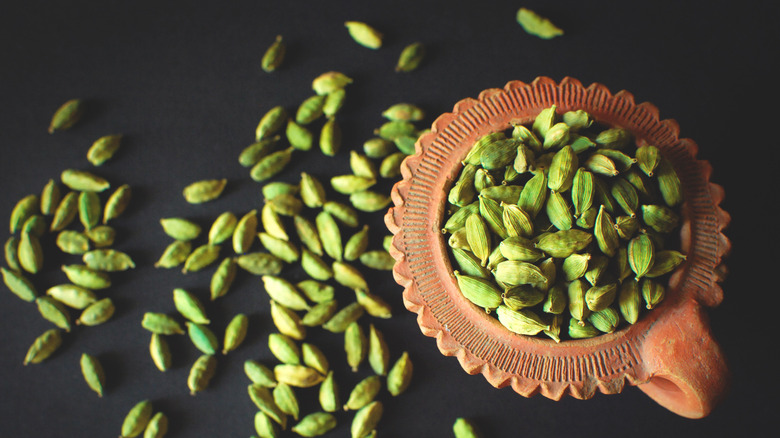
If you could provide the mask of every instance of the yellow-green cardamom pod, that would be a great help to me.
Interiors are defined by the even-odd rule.
[[[683,198],[681,182],[672,164],[667,159],[661,159],[657,169],[656,175],[660,191],[665,203],[669,206],[673,207],[681,203]]]
[[[48,133],[51,134],[55,131],[66,130],[70,128],[79,121],[84,111],[84,105],[81,99],[71,99],[62,104],[55,112],[53,116],[48,129]]]
[[[503,210],[498,202],[490,198],[479,196],[479,211],[486,224],[490,230],[502,239],[506,238],[508,236],[507,231],[504,227],[503,222]]]
[[[546,202],[546,212],[549,220],[558,230],[567,230],[571,229],[574,221],[569,205],[567,201],[560,192],[551,191]]]
[[[514,286],[508,289],[502,294],[503,304],[513,310],[520,310],[525,308],[532,307],[543,302],[546,298],[546,294],[540,290],[530,285],[521,285],[517,286]]]
[[[395,69],[396,72],[411,72],[417,68],[424,58],[425,54],[425,48],[423,44],[419,42],[415,42],[405,47],[402,51],[397,62]]]
[[[525,335],[534,335],[544,330],[550,330],[550,325],[545,323],[536,313],[528,309],[514,310],[506,306],[501,305],[496,311],[498,318],[502,325],[514,333]]]
[[[556,113],[557,107],[556,105],[551,105],[553,106],[541,110],[534,120],[532,127],[532,131],[537,135],[543,138],[546,134],[549,129],[555,124],[557,117]]]
[[[641,308],[642,297],[637,281],[630,279],[621,284],[618,296],[618,306],[621,314],[626,321],[630,324],[634,324],[638,319]]]
[[[611,128],[600,132],[595,139],[595,141],[600,148],[621,150],[628,146],[634,138],[628,130],[617,127],[615,128]]]
[[[613,198],[626,214],[632,217],[636,216],[636,212],[639,206],[639,200],[638,195],[634,187],[626,180],[618,177],[613,180],[610,192]]]
[[[286,53],[286,46],[281,35],[278,35],[273,43],[268,47],[261,60],[261,68],[266,72],[273,72],[280,66]]]
[[[544,135],[543,144],[543,150],[558,150],[569,142],[569,127],[566,123],[559,122],[550,127]]]
[[[649,278],[655,278],[664,275],[673,271],[687,259],[687,256],[675,250],[664,250],[655,252],[655,259],[652,268],[647,272],[646,277]]]
[[[601,252],[611,257],[615,255],[619,245],[619,237],[612,218],[602,205],[599,210],[594,226],[594,235],[599,248]]]
[[[575,229],[563,230],[543,235],[536,244],[537,248],[543,251],[553,257],[558,258],[565,258],[574,253],[582,250],[590,244],[593,239],[593,235],[584,231]]]
[[[661,160],[660,150],[656,146],[648,145],[640,146],[636,151],[636,156],[637,164],[640,168],[647,176],[652,177]]]
[[[620,173],[612,160],[603,154],[598,153],[594,153],[584,161],[582,165],[588,170],[594,173],[610,177],[617,175]]]
[[[587,306],[585,298],[588,288],[587,283],[582,279],[576,279],[570,283],[567,290],[568,294],[569,311],[573,319],[579,320],[580,326],[590,313],[591,311]]]
[[[382,46],[382,41],[383,35],[375,29],[366,23],[355,21],[348,21],[344,23],[350,35],[355,42],[367,48],[376,50]]]
[[[227,179],[214,179],[210,180],[205,180],[194,182],[183,189],[183,196],[188,203],[195,204],[204,203],[218,198],[222,193],[227,184]]]
[[[587,306],[591,311],[596,312],[603,310],[610,306],[616,297],[618,286],[617,288],[617,283],[611,283],[601,286],[593,286],[588,289],[585,295],[585,301]]]
[[[527,212],[530,216],[535,218],[545,204],[547,193],[547,179],[546,174],[542,171],[538,171],[524,186],[518,201],[518,205],[523,211]]]
[[[664,299],[666,290],[664,286],[658,282],[648,279],[644,279],[641,283],[641,290],[642,296],[646,304],[646,309],[653,309]]]
[[[316,94],[321,95],[326,95],[343,88],[347,85],[351,84],[353,80],[341,72],[334,71],[330,71],[322,74],[313,80],[312,87]]]
[[[641,234],[634,238],[628,243],[627,254],[629,265],[636,276],[636,280],[642,278],[651,268],[655,260],[655,252],[653,242],[647,234]]]
[[[454,274],[458,283],[459,288],[464,297],[477,306],[489,311],[496,309],[502,302],[502,292],[491,279],[477,277],[465,275],[461,275],[457,270]]]
[[[462,162],[464,166],[468,164],[475,166],[480,164],[480,158],[483,151],[492,147],[493,143],[506,139],[506,135],[500,131],[487,134],[477,139],[467,153]]]
[[[604,333],[612,333],[617,327],[620,320],[618,312],[614,309],[610,307],[605,308],[594,312],[588,317],[588,321],[598,330]]]
[[[666,206],[658,205],[642,205],[642,221],[656,231],[660,233],[670,233],[679,225],[679,216],[672,210]]]
[[[474,254],[474,255],[478,257],[484,266],[486,263],[492,249],[491,235],[485,222],[480,215],[472,214],[465,222],[466,237],[469,247]]]
[[[342,140],[342,134],[340,126],[336,121],[335,116],[331,116],[327,120],[321,129],[319,140],[320,148],[323,154],[327,156],[335,156],[340,149]]]

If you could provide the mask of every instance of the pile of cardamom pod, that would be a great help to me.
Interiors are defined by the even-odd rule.
[[[679,241],[671,236],[681,222],[677,208],[682,202],[681,183],[671,163],[652,145],[637,146],[632,134],[623,128],[600,126],[589,113],[579,110],[558,114],[555,106],[542,110],[531,126],[517,125],[510,132],[493,132],[477,140],[462,162],[463,169],[448,194],[449,215],[444,225],[455,268],[454,273],[463,296],[488,312],[495,311],[500,322],[510,331],[524,335],[544,334],[560,343],[562,326],[567,327],[571,339],[586,338],[615,331],[623,321],[633,325],[638,319],[643,306],[651,310],[663,300],[666,291],[664,278],[684,262],[687,256],[667,246]]]

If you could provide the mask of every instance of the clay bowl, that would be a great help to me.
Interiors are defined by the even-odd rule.
[[[406,159],[402,166],[403,179],[392,190],[393,205],[384,220],[394,236],[391,252],[396,261],[393,272],[395,280],[405,288],[403,298],[406,308],[415,313],[422,333],[435,339],[442,355],[455,356],[468,374],[482,373],[489,383],[498,388],[509,386],[526,398],[538,394],[556,400],[567,395],[580,399],[592,398],[597,391],[607,394],[620,393],[627,383],[636,386],[661,405],[682,417],[704,418],[724,394],[729,373],[721,350],[711,334],[705,309],[720,304],[723,292],[718,283],[722,258],[731,247],[722,231],[729,221],[729,215],[718,207],[724,196],[722,188],[710,182],[711,165],[696,159],[697,146],[692,140],[679,138],[679,127],[674,120],[660,120],[658,108],[648,103],[636,104],[632,95],[624,90],[613,95],[605,86],[595,83],[587,87],[568,77],[557,83],[543,76],[528,84],[517,81],[510,82],[502,89],[485,89],[477,99],[464,99],[455,105],[453,111],[436,118],[431,132],[421,137],[416,146],[416,154]],[[671,276],[664,302],[653,311],[645,312],[637,323],[608,334],[585,340],[567,340],[556,344],[553,340],[517,335],[504,328],[497,319],[467,301],[459,292],[441,230],[448,191],[463,166],[460,162],[476,139],[490,132],[509,129],[512,123],[530,123],[541,110],[554,104],[560,112],[582,108],[592,114],[598,123],[630,129],[639,144],[655,144],[673,164],[681,180],[684,192],[680,240],[688,261]]]

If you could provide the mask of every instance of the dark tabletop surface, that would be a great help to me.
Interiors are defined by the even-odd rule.
[[[385,333],[394,359],[407,350],[416,366],[412,386],[401,396],[379,395],[386,408],[377,436],[447,437],[456,416],[472,417],[488,437],[541,436],[655,437],[736,436],[761,431],[776,423],[776,371],[770,364],[776,341],[775,273],[777,135],[775,70],[778,59],[777,7],[768,2],[702,2],[544,1],[440,2],[398,0],[385,2],[239,1],[234,2],[114,1],[28,1],[0,5],[0,215],[7,218],[18,199],[39,189],[66,168],[90,169],[84,154],[93,140],[108,133],[126,134],[118,156],[96,171],[115,184],[130,183],[135,193],[128,212],[114,223],[119,234],[115,247],[135,257],[137,269],[112,275],[115,284],[107,293],[119,307],[113,319],[100,327],[73,329],[58,352],[42,364],[22,366],[25,353],[35,337],[50,327],[33,305],[0,290],[0,437],[118,436],[124,415],[138,400],[149,399],[170,418],[169,437],[245,437],[253,434],[254,406],[247,396],[242,364],[247,358],[273,363],[265,342],[272,329],[266,297],[257,279],[241,274],[228,297],[207,305],[219,335],[230,317],[241,311],[250,316],[250,334],[239,350],[218,359],[217,373],[209,388],[192,398],[185,385],[190,366],[199,354],[184,336],[171,340],[175,366],[163,375],[152,365],[148,351],[149,334],[139,326],[144,311],[175,312],[170,290],[180,286],[206,298],[211,270],[188,275],[151,267],[169,241],[158,224],[160,217],[190,217],[206,227],[223,210],[243,213],[262,204],[259,187],[237,163],[237,153],[252,141],[258,119],[277,104],[292,110],[311,93],[310,81],[324,71],[339,70],[353,78],[339,120],[343,129],[343,149],[335,158],[324,158],[316,150],[299,156],[280,178],[294,182],[302,170],[324,177],[348,172],[347,150],[358,148],[382,122],[381,110],[400,101],[414,102],[428,112],[422,128],[461,99],[517,79],[528,83],[538,76],[602,83],[614,92],[625,89],[679,123],[681,135],[699,143],[699,158],[710,161],[715,169],[712,180],[726,189],[723,207],[734,219],[726,234],[734,242],[722,305],[709,310],[713,335],[722,347],[734,377],[728,395],[706,419],[690,420],[673,415],[632,386],[611,397],[598,394],[592,400],[524,398],[507,389],[495,390],[480,376],[467,376],[456,359],[440,355],[433,340],[421,334],[413,314],[403,308],[399,289],[388,272],[369,273],[373,290],[393,305],[394,318],[373,321]],[[371,374],[366,365],[357,373],[348,372],[340,336],[313,330],[310,340],[327,350],[342,385],[342,397],[361,378]],[[565,36],[546,41],[527,35],[513,18],[520,5],[534,9],[565,29]],[[229,187],[217,202],[190,206],[181,198],[181,188],[194,180],[225,177]],[[88,107],[81,122],[71,130],[50,135],[45,131],[52,113],[63,102],[78,96]],[[101,358],[108,377],[104,398],[99,398],[85,385],[77,364],[83,351]],[[385,33],[384,47],[374,52],[351,41],[342,23],[348,19],[368,22]],[[34,279],[40,290],[64,280],[58,265],[77,262],[78,256],[59,256],[51,238],[46,238],[46,269]],[[429,52],[422,66],[411,74],[392,71],[401,49],[414,41],[424,42]],[[288,41],[288,54],[280,70],[268,75],[260,69],[260,56],[279,33]],[[381,214],[366,215],[376,247],[384,233]],[[303,412],[317,410],[316,390],[299,391]],[[350,414],[338,413],[339,427],[327,436],[348,436]]]

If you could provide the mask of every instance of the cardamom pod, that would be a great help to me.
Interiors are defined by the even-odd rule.
[[[344,348],[346,355],[347,363],[351,368],[353,372],[357,372],[359,366],[364,360],[367,354],[368,347],[368,343],[363,330],[356,320],[349,324],[344,332]]]
[[[80,365],[83,376],[86,382],[91,389],[97,393],[99,397],[103,396],[105,380],[105,373],[101,364],[97,358],[86,353],[83,353],[80,359]]]
[[[227,184],[227,179],[212,179],[210,180],[203,180],[192,183],[183,189],[183,196],[188,203],[195,204],[199,204],[211,201],[218,198],[222,193]]]
[[[274,71],[282,64],[286,51],[286,46],[281,35],[277,35],[274,42],[268,47],[261,60],[261,67],[264,71],[269,73]]]
[[[397,62],[395,69],[396,72],[411,72],[417,68],[424,58],[425,54],[425,48],[419,41],[406,46],[402,51]]]
[[[513,310],[507,306],[501,305],[496,311],[498,318],[502,325],[514,333],[525,335],[534,335],[544,330],[550,330],[550,325],[545,323],[541,318],[532,311],[527,309]]]
[[[49,357],[60,347],[62,340],[60,330],[56,329],[49,329],[37,338],[29,348],[26,354],[23,364],[24,365],[31,363],[36,364],[43,361]]]
[[[288,385],[284,383],[279,383],[272,391],[272,395],[275,403],[284,414],[291,415],[296,422],[299,417],[300,410],[298,400],[292,388]]]
[[[153,411],[153,406],[149,400],[143,400],[134,405],[128,413],[125,418],[122,425],[120,438],[133,438],[140,435],[144,430],[152,417]]]
[[[203,354],[194,363],[190,370],[187,383],[191,396],[206,389],[216,372],[216,368],[217,362],[215,356],[208,354]]]
[[[413,364],[407,351],[404,351],[398,360],[394,364],[388,372],[386,383],[388,392],[393,396],[397,396],[406,391],[411,381],[413,372]]]
[[[365,23],[356,21],[348,21],[344,23],[349,33],[353,40],[362,46],[375,50],[381,48],[383,35],[372,27]]]
[[[54,131],[67,130],[80,120],[84,111],[84,105],[82,100],[78,99],[70,99],[61,105],[55,112],[52,118],[47,132],[51,135]]]
[[[216,245],[205,244],[193,250],[191,254],[187,258],[182,269],[182,273],[195,272],[199,271],[207,267],[219,258],[220,246]]]
[[[117,218],[124,212],[129,204],[132,194],[131,188],[128,184],[124,184],[116,189],[110,196],[106,202],[103,215],[103,224],[105,224],[109,221]]]
[[[100,166],[112,158],[120,146],[122,135],[120,134],[113,135],[109,135],[98,138],[89,149],[87,153],[87,159],[95,166]]]

